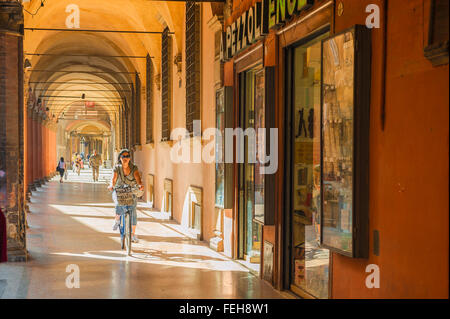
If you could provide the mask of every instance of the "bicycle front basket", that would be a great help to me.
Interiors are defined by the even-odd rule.
[[[122,206],[129,206],[134,205],[134,197],[132,192],[131,189],[127,188],[117,188],[116,190],[117,200],[119,205]]]

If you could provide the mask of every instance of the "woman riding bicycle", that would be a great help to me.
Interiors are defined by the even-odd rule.
[[[142,191],[144,187],[142,184],[141,178],[138,169],[138,167],[131,162],[131,156],[129,150],[123,149],[119,154],[118,158],[118,162],[114,168],[114,175],[108,188],[111,192],[116,188],[135,184]],[[116,212],[115,223],[113,227],[114,232],[119,227],[120,223],[120,216],[126,212],[127,210],[131,208],[132,240],[132,241],[137,243],[138,239],[135,233],[137,222],[137,215],[136,211],[137,201],[135,198],[133,205],[129,206],[122,206],[118,205],[117,199],[114,193],[113,198],[116,204]]]

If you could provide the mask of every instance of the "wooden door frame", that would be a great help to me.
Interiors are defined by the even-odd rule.
[[[288,88],[286,87],[288,82],[287,63],[286,59],[288,50],[293,47],[308,42],[327,30],[332,34],[334,29],[334,6],[330,5],[317,12],[306,20],[307,23],[300,23],[293,28],[286,28],[286,31],[282,31],[277,32],[278,37],[277,58],[278,71],[277,74],[277,94],[278,126],[281,130],[279,148],[279,167],[282,171],[278,176],[278,182],[280,186],[278,216],[276,224],[275,239],[275,259],[276,265],[274,268],[275,272],[274,277],[276,288],[282,290],[290,290],[290,273],[291,269],[290,254],[287,246],[290,244],[290,230],[291,224],[287,212],[291,204],[290,191],[290,180],[287,179],[287,170],[291,165],[291,153],[287,153],[290,149],[287,150],[288,118]],[[329,287],[329,298],[331,298],[332,272],[332,256],[330,252]]]
[[[233,63],[234,95],[234,129],[240,127],[240,91],[241,87],[240,78],[240,74],[260,64],[264,67],[264,46],[263,41],[259,41],[234,59]],[[239,259],[239,169],[240,165],[233,159],[233,186],[234,190],[233,195],[233,237],[233,245],[232,258]],[[234,155],[236,156],[237,147],[234,147]]]

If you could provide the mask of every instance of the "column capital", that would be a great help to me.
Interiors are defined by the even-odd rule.
[[[0,33],[6,33],[19,36],[23,36],[24,32],[24,23],[23,8],[20,2],[13,1],[0,1]]]

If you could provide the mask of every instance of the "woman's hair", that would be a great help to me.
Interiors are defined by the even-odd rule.
[[[62,156],[60,159],[60,162],[64,162],[64,158]]]
[[[123,153],[129,153],[131,156],[131,152],[127,149],[123,149],[119,152],[117,160],[117,165],[121,165],[121,157]],[[130,165],[132,165],[131,161],[130,160]]]

